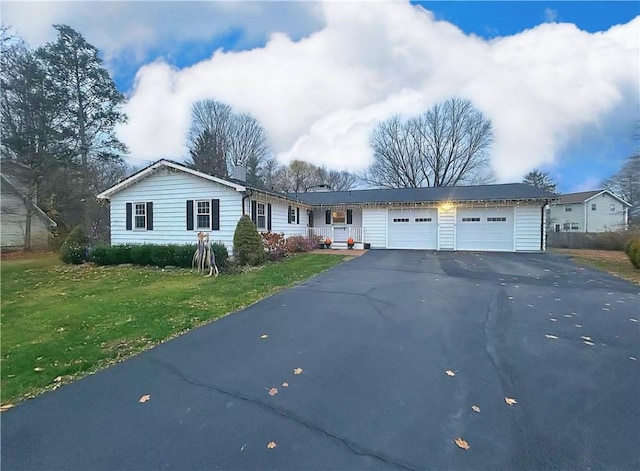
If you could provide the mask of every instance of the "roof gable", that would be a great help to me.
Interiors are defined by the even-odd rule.
[[[26,197],[24,191],[20,188],[12,181],[5,175],[0,173],[0,177],[5,185],[9,188],[19,197],[24,201],[25,205],[29,205],[35,210],[35,214],[51,227],[56,227],[57,223],[53,220],[36,204],[32,202],[30,198]]]
[[[201,172],[169,160],[162,159],[126,178],[117,184],[97,195],[97,199],[108,199],[117,193],[131,186],[153,174],[159,169],[164,167],[169,168],[199,177],[234,189],[237,191],[246,191],[246,186]]]
[[[559,200],[554,204],[576,204],[585,203],[592,199],[601,195],[602,194],[607,194],[613,198],[630,207],[632,205],[617,196],[608,189],[598,189],[600,190],[595,190],[583,192],[571,193],[560,195]]]

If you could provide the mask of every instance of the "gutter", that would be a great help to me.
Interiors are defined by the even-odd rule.
[[[241,206],[242,204],[242,215],[245,215],[245,202],[246,198],[253,196],[253,190],[250,189],[245,192],[246,194],[243,196]]]
[[[541,228],[540,249],[541,251],[545,251],[546,247],[545,240],[546,242],[546,237],[547,235],[545,229],[545,209],[548,204],[549,204],[549,200],[546,200],[542,206],[541,209]]]

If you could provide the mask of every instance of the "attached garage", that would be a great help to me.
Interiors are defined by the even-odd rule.
[[[388,212],[388,238],[387,247],[393,249],[437,249],[437,232],[438,228],[437,219],[437,209],[420,209],[412,210],[390,209]]]
[[[458,208],[456,219],[456,250],[495,251],[514,251],[514,207],[495,207],[493,208]]]

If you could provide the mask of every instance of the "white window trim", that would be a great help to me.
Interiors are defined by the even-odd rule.
[[[256,202],[256,226],[258,230],[266,230],[267,223],[266,204],[267,203],[261,202]],[[263,225],[260,225],[260,220],[261,216],[263,219]],[[260,212],[261,207],[262,209],[262,215]]]
[[[564,205],[564,211],[567,212],[572,212],[572,206],[570,205]]]
[[[291,206],[290,207],[289,218],[291,222],[289,223],[291,224],[295,224],[297,223],[296,216],[297,211],[297,207]]]
[[[132,208],[133,214],[133,220],[132,229],[135,231],[147,231],[147,202],[135,202],[132,204],[133,210]],[[137,227],[137,217],[143,217],[143,227]],[[143,213],[139,215],[137,212],[138,205],[142,205]]]
[[[203,230],[201,229],[211,230],[212,215],[211,213],[212,209],[210,200],[194,200],[195,208],[195,230]],[[199,226],[199,216],[204,216],[208,216],[208,226]],[[208,213],[199,213],[199,203],[206,203],[208,208]]]

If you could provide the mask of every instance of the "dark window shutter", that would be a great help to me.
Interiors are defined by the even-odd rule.
[[[126,203],[126,230],[132,230],[132,203]]]
[[[194,228],[194,201],[192,200],[187,200],[186,203],[186,220],[187,230],[193,230]]]
[[[270,231],[271,231],[272,227],[272,206],[269,202],[269,204],[267,204],[267,230]]]
[[[251,201],[251,219],[256,226],[257,228],[257,202],[255,201]]]
[[[347,224],[352,224],[353,214],[351,209],[348,209],[346,213],[346,220]]]
[[[146,229],[149,230],[153,230],[153,203],[151,202],[147,202],[146,205],[146,221],[147,225]]]
[[[313,212],[314,211],[310,210],[309,209],[308,214],[309,227],[314,227],[314,223]]]
[[[292,221],[291,220],[291,206],[288,206],[288,222],[290,225]]]
[[[211,202],[211,209],[212,215],[211,213],[212,221],[212,230],[220,230],[220,200],[218,199],[212,199]]]
[[[296,209],[296,223],[299,224],[300,224],[300,210],[298,206]]]
[[[331,212],[330,210],[326,210],[325,215],[325,223],[328,225],[332,224],[331,223]]]

